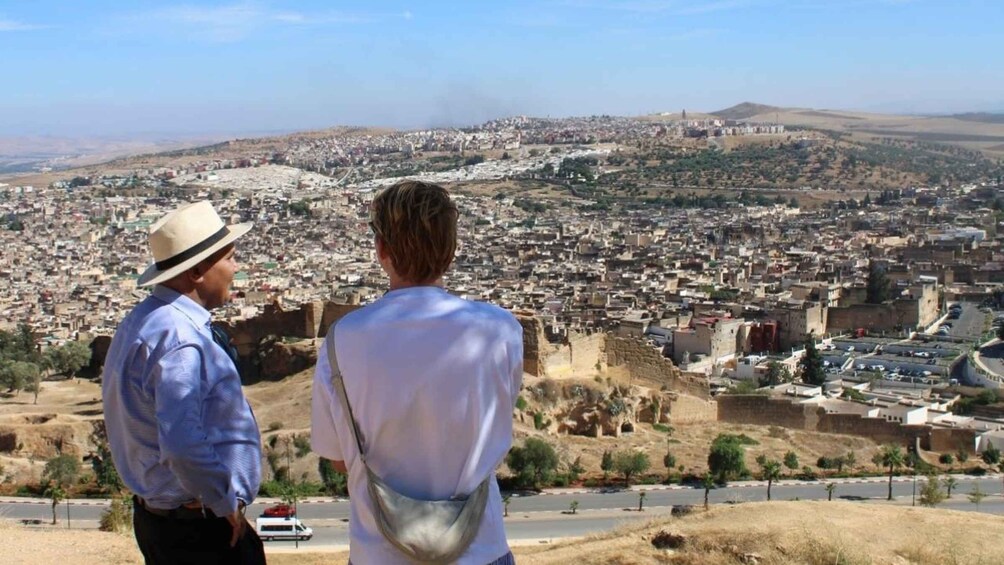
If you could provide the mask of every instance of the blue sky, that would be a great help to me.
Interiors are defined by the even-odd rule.
[[[897,0],[557,0],[492,2],[266,1],[206,2],[0,0],[0,135],[130,135],[262,132],[363,124],[413,128],[477,123],[504,115],[558,116],[718,109],[746,100],[785,106],[909,112],[1004,111],[1004,2]]]

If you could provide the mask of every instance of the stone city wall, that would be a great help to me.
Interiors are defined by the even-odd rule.
[[[543,371],[546,376],[558,378],[563,377],[581,377],[597,373],[602,364],[606,340],[605,334],[587,334],[573,333],[565,344],[557,345],[549,344],[549,351],[542,359]],[[526,350],[526,340],[524,337],[524,357],[527,357]]]
[[[911,445],[918,443],[922,449],[941,452],[954,452],[964,445],[971,454],[975,448],[975,430],[934,428],[928,425],[905,425],[879,418],[870,418],[855,414],[826,413],[825,408],[809,404],[799,404],[787,398],[778,398],[761,395],[722,395],[717,397],[719,421],[741,424],[764,425],[775,425],[793,429],[867,437],[879,443],[888,443],[900,445]]]
[[[687,394],[675,394],[669,393],[671,396],[668,402],[669,421],[674,424],[685,423],[713,422],[718,420],[718,405],[716,401],[697,397]]]
[[[707,399],[711,397],[707,381],[703,376],[684,375],[671,360],[663,356],[659,350],[637,339],[619,338],[607,334],[605,342],[606,362],[609,367],[627,366],[632,379],[637,379],[660,388],[664,385],[668,389]]]

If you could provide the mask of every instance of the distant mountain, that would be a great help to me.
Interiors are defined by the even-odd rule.
[[[754,116],[765,113],[780,111],[784,109],[778,107],[750,102],[743,102],[729,108],[710,113],[723,119],[738,120],[747,119]]]
[[[964,113],[951,115],[950,117],[958,120],[997,124],[1004,124],[1004,113],[972,112],[968,113]]]

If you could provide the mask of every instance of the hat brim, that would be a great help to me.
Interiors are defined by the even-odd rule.
[[[141,287],[155,285],[169,280],[189,269],[231,243],[248,232],[254,224],[250,222],[228,226],[229,233],[219,241],[195,256],[175,266],[165,270],[158,270],[156,264],[151,264],[138,279],[137,285]]]

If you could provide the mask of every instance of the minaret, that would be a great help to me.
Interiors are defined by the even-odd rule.
[[[686,111],[684,108],[682,111],[682,120],[685,121],[686,121],[687,117]]]

